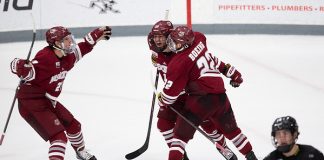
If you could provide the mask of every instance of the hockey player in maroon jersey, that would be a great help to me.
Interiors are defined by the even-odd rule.
[[[243,81],[240,73],[232,66],[221,61],[208,51],[206,43],[206,38],[202,33],[194,32],[186,26],[179,26],[168,35],[167,42],[168,48],[176,54],[169,63],[167,69],[165,85],[162,92],[158,95],[159,105],[164,108],[170,106],[176,102],[179,96],[184,89],[188,96],[186,97],[183,114],[197,126],[201,125],[204,120],[209,120],[224,134],[227,139],[231,140],[241,153],[245,156],[247,160],[256,160],[252,147],[246,136],[242,133],[236,122],[230,103],[226,94],[223,80],[221,74],[231,79],[230,84],[234,87],[239,87]],[[181,160],[185,151],[185,147],[189,140],[193,138],[195,131],[193,127],[180,117],[177,117],[175,126],[173,132],[174,133],[169,152],[169,160]]]
[[[170,21],[162,20],[154,24],[148,36],[148,41],[149,47],[152,52],[152,56],[151,57],[153,65],[157,68],[160,75],[165,82],[166,77],[167,67],[172,58],[177,54],[173,52],[167,47],[166,40],[168,36],[173,29],[173,25]],[[157,126],[170,148],[173,136],[173,130],[176,122],[177,114],[167,107],[163,106],[159,108]],[[223,151],[218,148],[220,152],[225,157],[229,160],[237,160],[236,155],[229,149],[227,145],[223,134],[218,130],[215,127],[209,120],[205,120],[201,125],[204,130],[215,142],[224,147]],[[172,106],[173,107],[178,110],[181,111],[185,104],[186,96],[185,92],[181,92],[181,94]],[[184,160],[188,160],[188,158],[184,151]]]
[[[96,29],[87,34],[84,38],[84,42],[76,43],[71,33],[67,28],[60,26],[56,26],[46,31],[46,40],[48,45],[37,53],[33,60],[29,62],[23,59],[15,58],[11,63],[11,71],[19,77],[23,83],[21,83],[17,92],[18,105],[20,114],[43,139],[50,142],[48,154],[49,160],[63,160],[64,158],[67,140],[69,140],[78,157],[76,158],[83,160],[96,160],[95,156],[91,154],[86,150],[80,123],[61,103],[56,100],[62,90],[63,83],[67,74],[82,57],[91,51],[98,41],[105,39],[108,40],[111,34],[111,28],[107,26]]]
[[[175,54],[168,48],[166,43],[166,39],[170,33],[173,29],[173,24],[169,21],[159,21],[153,25],[152,29],[147,38],[150,50],[152,51],[151,59],[154,66],[158,68],[157,69],[164,82],[166,76],[167,66],[169,62]],[[158,117],[157,126],[160,131],[165,139],[166,142],[169,148],[171,144],[171,140],[173,136],[173,130],[175,123],[177,115],[169,108],[164,107],[160,107],[157,117]],[[179,110],[182,108],[185,97],[184,91],[180,97],[179,95],[179,100],[172,105]],[[186,153],[184,153],[184,160],[188,160]]]
[[[298,138],[299,134],[299,128],[296,121],[294,117],[288,116],[283,116],[285,117],[280,117],[275,120],[272,126],[272,130],[271,135],[274,147],[277,149],[273,151],[268,155],[268,156],[263,159],[266,160],[324,160],[324,154],[312,146],[308,145],[301,144],[297,144],[296,142]]]

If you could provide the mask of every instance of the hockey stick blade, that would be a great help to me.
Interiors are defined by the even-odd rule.
[[[137,157],[143,153],[148,149],[150,137],[151,129],[152,125],[152,121],[154,112],[154,108],[156,96],[157,95],[156,93],[157,85],[158,87],[159,74],[158,70],[156,70],[155,79],[154,90],[152,100],[150,115],[149,119],[149,123],[147,132],[146,139],[143,145],[138,149],[133,152],[130,153],[125,156],[125,158],[129,160],[133,159]]]
[[[135,151],[130,153],[125,156],[126,159],[130,160],[135,158],[139,156],[143,153],[148,149],[148,143],[145,142],[144,145]]]

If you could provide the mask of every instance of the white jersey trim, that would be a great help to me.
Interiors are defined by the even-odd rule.
[[[219,69],[219,67],[221,63],[221,61],[216,57],[215,56],[216,60],[215,58],[216,64],[216,69]]]
[[[36,72],[35,71],[34,67],[32,63],[29,63],[31,64],[27,64],[31,66],[31,69],[26,77],[23,78],[23,80],[28,81],[33,81],[31,80],[35,79]]]
[[[220,77],[222,76],[218,73],[206,73],[202,75],[198,78],[207,77]]]
[[[170,151],[178,151],[183,154],[184,154],[184,150],[180,147],[170,147]]]
[[[48,93],[45,93],[45,96],[51,100],[56,101],[57,97],[53,96]]]
[[[163,103],[167,104],[168,105],[173,104],[177,99],[179,95],[177,96],[172,96],[166,95],[162,90],[161,95]]]

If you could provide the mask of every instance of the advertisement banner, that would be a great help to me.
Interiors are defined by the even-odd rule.
[[[87,27],[92,27],[105,25],[116,26],[137,26],[154,24],[156,21],[164,18],[165,10],[170,10],[169,19],[175,24],[187,24],[187,16],[186,0],[143,0],[139,1],[129,0],[57,0],[53,1],[49,0],[0,0],[0,32],[27,30],[31,30],[32,26],[30,13],[32,13],[36,21],[36,29],[46,29],[53,26],[62,25],[70,28]],[[292,25],[324,25],[324,0],[191,0],[192,24],[276,24],[283,25],[287,24]]]
[[[195,24],[282,24],[305,25],[324,25],[324,0],[191,0],[191,7],[192,23]],[[172,2],[170,14],[171,19],[176,23],[186,24],[186,0],[178,0]]]

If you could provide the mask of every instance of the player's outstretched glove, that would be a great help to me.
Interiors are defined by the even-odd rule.
[[[226,64],[225,69],[226,67],[226,77],[231,78],[230,82],[230,86],[231,85],[235,88],[240,86],[240,85],[243,81],[242,77],[240,72],[237,71],[235,67],[230,65],[231,64]]]
[[[99,41],[103,39],[108,40],[109,40],[112,33],[111,32],[111,28],[108,26],[103,26],[105,27],[101,27],[94,30],[89,33],[84,37],[85,41],[92,45],[94,45]]]
[[[11,72],[17,75],[17,76],[22,78],[23,79],[27,79],[25,78],[29,79],[33,77],[34,77],[34,71],[33,67],[29,62],[27,65],[27,61],[23,59],[16,58],[11,62],[10,67],[11,65]]]
[[[236,77],[236,78],[231,80],[230,83],[234,88],[239,87],[243,81],[242,76],[241,78],[241,73],[240,75]]]

